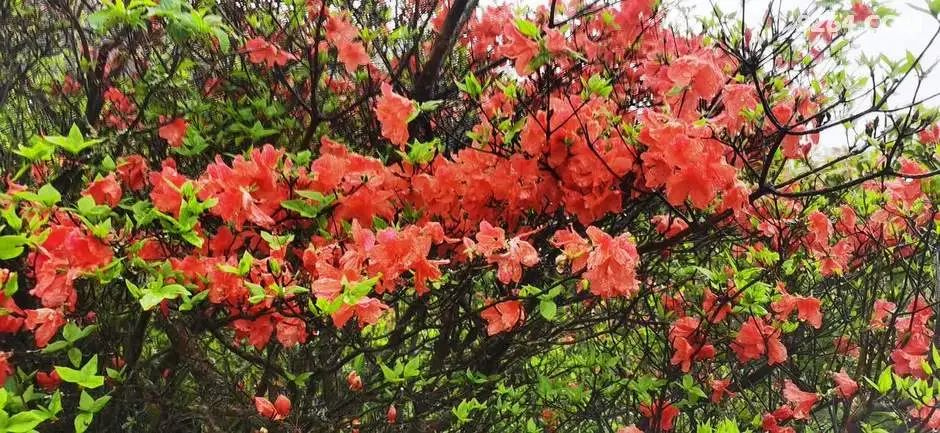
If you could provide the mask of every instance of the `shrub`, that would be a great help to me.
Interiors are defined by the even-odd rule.
[[[756,29],[729,15],[703,19],[702,32],[672,29],[667,8],[651,0],[550,2],[541,6],[480,5],[474,0],[386,2],[145,0],[4,2],[0,98],[0,165],[4,174],[0,229],[0,431],[148,431],[683,432],[910,431],[939,428],[935,308],[940,296],[937,272],[937,114],[920,97],[899,98],[899,88],[926,76],[924,50],[901,59],[862,59],[868,70],[860,71],[851,42],[868,27],[820,25],[827,22],[888,23],[894,13],[884,6],[826,2],[807,16],[771,9]]]

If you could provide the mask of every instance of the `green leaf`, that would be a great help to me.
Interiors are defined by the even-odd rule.
[[[87,430],[91,423],[93,419],[94,414],[87,412],[81,412],[74,418],[74,423],[75,433],[83,433]]]
[[[142,296],[139,301],[144,311],[149,310],[155,306],[160,304],[162,301],[176,299],[180,296],[189,296],[190,292],[183,286],[179,284],[172,284],[151,289],[145,289]]]
[[[195,232],[191,230],[187,231],[181,233],[180,236],[189,243],[198,248],[201,248],[205,240]]]
[[[90,147],[105,140],[99,139],[85,140],[80,130],[76,124],[72,124],[72,125],[67,136],[47,136],[43,137],[45,140],[66,151],[73,154],[77,154]]]
[[[79,409],[83,411],[90,412],[95,400],[93,397],[84,390],[82,389],[79,402]]]
[[[269,246],[272,250],[278,250],[290,244],[294,239],[294,235],[290,234],[278,236],[263,231],[261,234],[263,240],[267,242]]]
[[[0,260],[9,260],[20,256],[24,250],[24,246],[27,242],[27,238],[22,235],[8,235],[4,236],[0,236]]]
[[[282,201],[281,206],[287,209],[295,212],[306,218],[314,218],[335,200],[336,196],[331,194],[327,196],[315,191],[296,191],[295,193],[300,197],[311,200],[315,204],[311,204],[303,200],[298,199]]]
[[[82,353],[78,348],[72,347],[67,354],[70,361],[73,366],[77,368],[77,367],[81,366],[82,357]]]
[[[52,158],[56,147],[39,136],[35,136],[30,139],[31,145],[29,146],[19,145],[17,150],[14,150],[15,153],[30,161],[48,160]]]
[[[290,373],[287,373],[289,379],[296,385],[301,387],[306,385],[313,373],[311,372],[305,372],[298,375],[294,375]]]
[[[717,425],[716,433],[740,433],[740,429],[735,421],[729,419],[725,419]]]
[[[42,412],[35,410],[32,410],[18,413],[7,420],[5,431],[11,433],[23,433],[33,431],[36,426],[47,419]]]
[[[420,375],[420,357],[414,356],[408,360],[403,369],[403,376],[406,378],[411,378],[416,377]]]
[[[881,394],[885,394],[891,390],[892,384],[892,370],[890,366],[887,366],[880,375],[877,382],[877,389]]]
[[[49,404],[44,408],[44,413],[47,418],[51,418],[56,416],[62,411],[61,394],[61,390],[56,390],[54,394],[51,396]]]
[[[96,355],[79,370],[60,366],[55,366],[56,371],[62,380],[69,383],[73,383],[86,388],[93,389],[104,385],[104,377],[97,375],[97,355]]]
[[[71,342],[75,342],[79,337],[81,333],[81,329],[76,324],[72,322],[68,322],[62,329],[62,335],[67,341]]]
[[[181,311],[190,311],[196,306],[203,302],[207,298],[209,294],[209,290],[204,290],[189,298],[184,298],[183,302],[178,309]]]
[[[279,131],[275,129],[268,129],[264,128],[260,121],[256,120],[251,128],[245,128],[245,132],[255,141],[277,134]]]
[[[109,214],[111,210],[108,206],[102,205],[97,205],[94,200],[94,199],[89,196],[82,196],[76,203],[76,208],[80,215],[89,218],[98,218]]]
[[[67,341],[57,341],[48,345],[42,349],[41,353],[48,354],[55,353],[64,349],[72,344]]]
[[[485,408],[486,406],[480,403],[475,397],[470,400],[462,400],[458,406],[452,409],[452,412],[460,423],[465,423],[470,421],[469,415],[472,411]]]
[[[97,373],[98,361],[98,356],[94,355],[81,369],[82,373],[86,375],[93,375]]]
[[[110,368],[106,368],[106,373],[107,377],[118,382],[123,382],[123,376],[122,371],[120,371]]]
[[[254,258],[247,249],[243,254],[239,262],[238,267],[238,274],[242,276],[247,275],[254,261]]]
[[[352,283],[344,284],[344,292],[341,297],[346,305],[355,305],[360,299],[368,294],[379,280],[379,276],[371,278]]]
[[[223,54],[227,54],[230,50],[231,44],[229,36],[225,29],[220,27],[214,27],[211,32],[218,42],[220,50]]]
[[[60,202],[61,198],[61,194],[57,190],[57,189],[50,184],[45,184],[37,191],[38,195],[39,201],[47,206],[52,206]]]
[[[466,75],[464,79],[464,83],[458,83],[458,88],[462,91],[466,93],[470,96],[475,99],[479,98],[482,93],[482,86],[480,82],[474,74],[471,72]]]
[[[592,94],[604,97],[608,97],[612,91],[613,88],[609,81],[597,74],[593,74],[587,81],[587,88]]]
[[[22,227],[22,220],[17,213],[16,205],[11,205],[4,209],[0,213],[6,222],[13,230],[18,232]]]
[[[552,321],[556,316],[557,310],[557,306],[555,302],[551,300],[542,300],[539,304],[539,311],[541,316],[547,320]]]
[[[442,104],[443,100],[432,100],[423,102],[419,105],[419,109],[424,112],[431,112],[435,110]]]
[[[398,152],[404,160],[414,165],[423,165],[429,163],[434,158],[439,142],[438,138],[427,142],[415,141],[411,143],[407,154],[400,151]]]
[[[530,38],[534,38],[538,36],[540,32],[536,24],[524,19],[518,18],[515,22],[517,29],[525,36]]]
[[[379,364],[383,374],[383,376],[386,382],[395,383],[403,382],[404,380],[400,375],[386,365],[380,361]]]
[[[261,285],[254,283],[247,282],[243,283],[249,288],[251,295],[249,298],[249,303],[256,304],[264,300],[266,296],[266,293]]]
[[[343,300],[341,296],[339,296],[334,299],[328,300],[325,298],[317,298],[315,306],[320,311],[327,315],[330,315],[339,310],[343,305]]]
[[[97,413],[101,411],[111,399],[110,394],[97,399],[94,398],[83,389],[80,398],[79,409],[84,412]]]
[[[12,272],[8,274],[7,280],[2,289],[3,294],[8,298],[14,295],[18,290],[18,277],[16,272]]]
[[[106,172],[111,172],[116,170],[116,164],[110,155],[106,155],[102,160],[101,165],[102,170]]]

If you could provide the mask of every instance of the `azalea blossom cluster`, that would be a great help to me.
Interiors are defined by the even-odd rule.
[[[522,16],[503,5],[455,16],[449,13],[459,2],[407,5],[425,13],[431,37],[453,25],[466,26],[440,52],[432,37],[405,54],[393,52],[413,28],[391,36],[383,27],[361,28],[357,12],[314,0],[306,2],[304,33],[248,31],[235,52],[247,76],[266,84],[267,106],[228,110],[257,122],[248,145],[210,142],[211,151],[194,150],[201,137],[229,137],[237,127],[211,125],[211,115],[152,108],[119,81],[105,85],[100,132],[106,134],[147,135],[153,147],[85,163],[71,155],[31,159],[0,195],[6,255],[0,275],[0,335],[29,338],[29,353],[51,346],[73,326],[94,324],[101,299],[121,299],[120,310],[138,313],[180,347],[201,341],[173,336],[175,323],[195,323],[243,361],[263,369],[254,394],[239,401],[266,421],[286,424],[313,411],[299,398],[316,388],[277,363],[303,353],[322,338],[340,342],[333,368],[316,378],[344,408],[341,427],[357,433],[365,417],[393,425],[419,412],[409,382],[424,373],[437,375],[419,390],[443,400],[462,392],[436,392],[434,386],[484,385],[505,397],[524,389],[534,400],[515,407],[545,406],[538,422],[552,432],[566,414],[549,408],[554,400],[583,404],[586,377],[609,369],[631,394],[610,429],[623,433],[662,432],[693,425],[702,403],[733,408],[759,379],[771,395],[765,407],[747,407],[764,433],[796,433],[829,399],[851,409],[862,398],[877,398],[861,379],[859,345],[886,338],[885,362],[898,377],[928,380],[936,300],[891,289],[846,312],[835,303],[841,286],[864,274],[873,257],[906,260],[924,252],[913,247],[939,219],[931,202],[928,164],[905,154],[857,163],[863,168],[885,164],[884,176],[869,176],[838,190],[824,185],[865,170],[851,165],[830,179],[809,162],[834,95],[818,83],[773,80],[729,47],[702,37],[684,37],[664,27],[655,1],[628,0],[592,18],[580,2],[557,2]],[[20,362],[21,351],[0,353],[0,384],[20,365],[43,365],[27,381],[53,393],[62,383],[58,370],[34,361]],[[822,363],[821,382],[790,371],[805,360],[803,338],[844,359],[836,367]],[[251,98],[236,78],[212,77],[198,93],[201,100]],[[81,189],[55,192],[57,163],[84,176]],[[473,397],[444,412],[465,423],[486,406]],[[463,62],[455,83],[422,83],[437,68]],[[419,51],[463,56],[457,61],[421,65]],[[864,21],[875,15],[870,6],[856,1],[843,14]],[[917,145],[940,144],[940,127],[921,130]],[[940,419],[918,407],[908,412],[909,418],[940,427]],[[67,75],[56,92],[76,98],[80,84]],[[810,46],[839,34],[806,34],[810,58],[824,55]],[[538,370],[554,363],[576,371],[568,376]],[[72,155],[90,155],[82,136]],[[313,123],[288,134],[292,121]],[[537,393],[517,382],[537,379]],[[519,367],[494,387],[494,376]],[[120,370],[125,360],[113,353],[111,365]],[[311,357],[289,367],[311,367]],[[492,66],[511,65],[513,75]],[[559,360],[557,347],[572,349]],[[465,364],[447,366],[451,355]]]
[[[429,259],[433,247],[459,242],[446,236],[442,225],[431,221],[374,231],[369,229],[377,219],[393,219],[408,198],[405,174],[388,168],[377,160],[349,152],[344,146],[324,137],[320,156],[307,167],[295,167],[283,152],[269,146],[253,150],[248,159],[238,155],[228,164],[218,157],[199,179],[190,179],[178,172],[173,158],[164,161],[160,170],[150,171],[140,156],[132,155],[120,161],[116,172],[91,183],[84,193],[98,205],[116,208],[126,192],[147,192],[155,210],[182,220],[189,200],[212,201],[209,213],[228,223],[209,233],[199,222],[194,228],[202,246],[179,256],[178,247],[149,234],[120,233],[111,239],[99,239],[74,222],[65,210],[52,213],[51,232],[31,260],[36,284],[29,293],[39,298],[45,308],[23,312],[9,299],[5,300],[11,313],[3,330],[13,334],[22,327],[36,331],[37,346],[43,348],[65,322],[64,315],[78,303],[74,281],[111,265],[116,245],[131,240],[136,245],[129,257],[155,263],[166,260],[177,274],[174,280],[198,292],[207,291],[207,300],[237,318],[231,322],[237,339],[247,339],[256,349],[263,349],[274,334],[285,347],[305,342],[312,331],[306,329],[305,310],[290,290],[306,284],[317,301],[330,303],[342,297],[342,302],[329,310],[335,325],[342,328],[350,318],[357,318],[361,326],[375,323],[389,307],[369,294],[373,284],[376,295],[397,290],[406,274],[419,297],[429,291],[429,283],[439,279],[447,259]],[[592,243],[567,230],[556,232],[554,241],[573,262],[572,272],[583,272],[592,292],[602,297],[629,296],[638,289],[635,270],[638,260],[635,246],[625,234],[615,239],[593,226],[587,230]],[[445,247],[459,262],[481,255],[498,269],[498,280],[507,284],[520,281],[522,269],[540,263],[538,252],[520,236],[507,240],[504,231],[482,220],[474,240],[464,238],[465,252]],[[337,197],[331,212],[332,235],[313,237],[305,250],[262,239],[262,231],[276,229],[280,232],[310,224],[281,206],[293,196],[312,197]],[[240,256],[249,251],[265,255],[251,260],[248,269],[238,271]],[[351,286],[371,281],[366,291],[348,298]],[[291,255],[301,256],[302,268],[292,269]],[[9,192],[16,193],[24,188],[13,184]],[[186,198],[185,189],[192,189],[194,197]]]

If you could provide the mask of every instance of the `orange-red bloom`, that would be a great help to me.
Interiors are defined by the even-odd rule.
[[[606,298],[622,296],[629,297],[636,293],[639,289],[636,273],[636,267],[640,261],[636,248],[628,233],[621,234],[615,238],[591,225],[587,230],[587,234],[594,246],[594,250],[589,254],[584,277],[589,283],[591,293]]]
[[[375,109],[376,115],[381,125],[381,132],[383,136],[403,149],[409,138],[408,125],[416,109],[413,101],[394,92],[388,83],[382,83],[381,88],[382,94],[377,103]]]
[[[58,331],[66,323],[65,318],[61,311],[55,310],[48,308],[40,308],[42,309],[28,310],[26,312],[25,328],[34,332],[35,342],[37,347],[41,348],[45,347]]]
[[[282,394],[279,394],[274,403],[273,403],[265,397],[257,396],[254,399],[255,406],[258,413],[263,417],[276,421],[282,420],[288,416],[291,410],[291,402],[287,397]]]
[[[678,408],[667,402],[659,401],[651,405],[649,404],[641,404],[639,409],[642,415],[650,420],[650,423],[654,429],[661,431],[669,431],[673,429],[675,419],[680,413]]]
[[[97,179],[89,184],[83,191],[82,194],[91,196],[97,205],[106,205],[113,208],[119,204],[123,194],[122,190],[113,173],[105,177]]]
[[[351,371],[347,376],[347,383],[350,390],[356,392],[363,390],[363,383],[360,377],[356,371]]]
[[[168,122],[159,128],[158,135],[168,143],[172,147],[178,147],[182,146],[188,127],[188,122],[182,118],[176,118],[169,122]]]
[[[370,59],[363,44],[360,42],[351,42],[353,41],[340,44],[338,48],[338,58],[343,64],[348,73],[353,74],[355,73],[359,66],[367,65],[370,63]]]
[[[854,396],[857,392],[859,388],[858,383],[854,380],[843,370],[832,374],[833,379],[836,384],[836,387],[839,393],[843,398],[848,399]]]
[[[520,301],[516,300],[509,300],[494,304],[488,307],[481,312],[481,316],[487,323],[487,334],[491,336],[504,332],[508,332],[520,324],[525,321],[525,311]]]
[[[289,61],[297,59],[294,55],[281,49],[276,44],[269,42],[263,38],[256,37],[247,41],[243,50],[249,55],[249,60],[251,63],[258,64],[264,63],[269,68],[276,66],[285,66]]]
[[[807,419],[811,413],[813,407],[819,400],[818,394],[800,390],[792,381],[786,379],[783,392],[784,399],[788,402],[792,410],[792,417],[795,419]]]
[[[57,371],[54,369],[49,372],[40,371],[36,373],[35,379],[38,385],[43,389],[48,392],[52,392],[56,390],[60,385],[62,381]]]
[[[744,362],[753,359],[757,359],[766,354],[770,365],[781,363],[787,359],[787,349],[780,340],[780,331],[772,326],[762,319],[751,317],[741,327],[736,338],[731,345],[739,361]]]

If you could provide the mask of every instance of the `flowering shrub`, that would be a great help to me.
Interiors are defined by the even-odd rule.
[[[890,22],[893,11],[875,2],[827,2],[814,13],[815,24],[771,8],[758,28],[728,17],[705,18],[702,33],[672,29],[669,9],[652,0],[485,5],[470,0],[393,2],[116,0],[94,5],[64,1],[12,2],[5,46],[10,83],[0,88],[0,166],[4,175],[0,206],[0,431],[312,431],[741,432],[794,433],[800,431],[882,432],[938,429],[937,271],[938,113],[918,99],[898,99],[900,85],[923,77],[924,54],[869,61],[870,73],[854,76],[850,44],[864,27],[838,29],[823,22]]]

